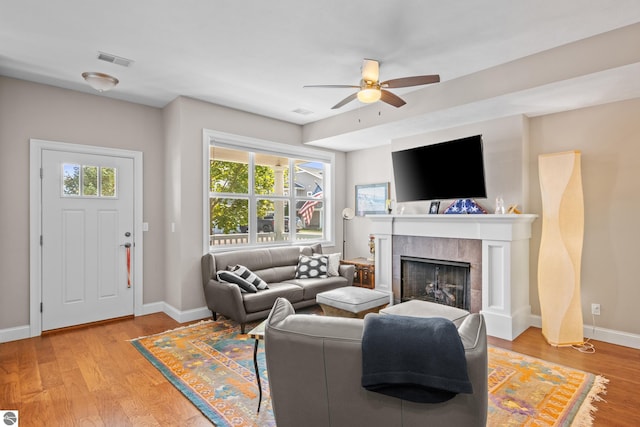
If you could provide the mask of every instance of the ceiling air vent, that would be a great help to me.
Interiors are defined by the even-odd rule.
[[[110,54],[102,52],[98,52],[98,54],[97,58],[100,60],[118,65],[124,66],[125,67],[129,67],[134,61],[125,58]]]

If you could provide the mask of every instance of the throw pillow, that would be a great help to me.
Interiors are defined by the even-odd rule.
[[[266,282],[246,267],[242,265],[237,265],[229,268],[230,270],[242,278],[251,283],[259,290],[269,289]]]
[[[247,281],[233,272],[224,270],[217,272],[217,277],[219,281],[222,281],[235,284],[239,286],[242,292],[257,293],[257,288],[253,284]]]
[[[301,255],[296,269],[295,279],[314,278],[327,278],[327,270],[328,258],[326,255],[318,256],[309,256]]]
[[[340,275],[339,274],[339,267],[340,263],[341,253],[334,253],[330,254],[327,254],[328,258],[328,269],[327,273],[329,277],[336,276]]]

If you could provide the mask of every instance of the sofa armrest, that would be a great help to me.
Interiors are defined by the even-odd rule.
[[[354,275],[355,271],[355,266],[353,265],[343,265],[341,264],[338,269],[339,275],[346,278],[348,282],[348,286],[352,286],[353,284]]]
[[[246,322],[246,311],[244,307],[243,300],[240,289],[237,285],[218,281],[211,278],[204,286],[204,293],[208,308],[213,312],[224,315],[241,323]]]

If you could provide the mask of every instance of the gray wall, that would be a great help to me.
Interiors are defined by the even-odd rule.
[[[150,224],[150,230],[144,234],[145,243],[144,266],[144,303],[163,301],[165,283],[162,268],[164,236],[163,185],[164,167],[162,111],[158,109],[4,77],[0,77],[0,198],[2,205],[0,212],[0,311],[0,329],[29,325],[29,142],[31,138],[71,143],[142,151],[144,164],[144,220]]]
[[[177,98],[163,109],[154,108],[112,99],[0,76],[0,198],[2,205],[0,215],[0,330],[28,326],[29,320],[29,140],[33,138],[70,143],[118,148],[143,152],[144,167],[144,221],[149,223],[150,230],[144,234],[144,304],[166,303],[179,313],[204,307],[199,264],[202,253],[202,214],[203,210],[202,133],[204,128],[300,146],[301,130],[299,126],[182,97]],[[345,153],[336,153],[336,182],[344,182]],[[345,195],[342,186],[337,186],[335,212],[342,212]],[[337,229],[336,241],[342,242],[341,228]],[[171,232],[171,223],[175,223],[175,232]],[[334,251],[334,247],[326,247],[327,252]]]

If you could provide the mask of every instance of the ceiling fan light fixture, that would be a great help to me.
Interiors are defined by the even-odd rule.
[[[108,91],[112,89],[119,83],[118,79],[110,75],[98,72],[85,72],[81,74],[84,79],[91,87],[100,92],[104,92]]]
[[[363,88],[357,93],[357,97],[360,102],[365,103],[373,103],[379,101],[381,98],[381,93],[380,89],[376,88]]]

